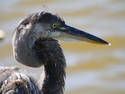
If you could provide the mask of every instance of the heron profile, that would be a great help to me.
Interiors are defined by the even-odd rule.
[[[27,77],[28,78],[23,80],[24,82],[28,82],[27,79],[33,83],[32,85],[36,88],[31,90],[36,90],[40,92],[42,94],[63,94],[65,82],[65,73],[66,63],[64,55],[62,50],[59,44],[58,45],[58,40],[62,40],[79,41],[84,41],[94,43],[104,44],[109,45],[109,43],[102,39],[90,34],[83,31],[70,26],[65,23],[65,21],[60,18],[60,17],[49,12],[41,11],[43,12],[40,12],[34,13],[23,19],[19,24],[15,31],[13,38],[13,49],[14,55],[17,61],[25,65],[32,67],[39,67],[43,65],[44,67],[44,71],[45,75],[44,80],[39,83],[41,85],[38,88],[34,81],[27,76],[25,78]],[[24,88],[26,88],[25,85],[21,85],[23,91],[28,90]],[[12,73],[8,73],[11,74],[16,75],[17,80],[18,79],[17,75],[13,73],[10,71]],[[16,94],[18,93],[6,93],[9,94]],[[23,79],[23,75],[22,77],[21,75],[20,79]],[[28,93],[31,94],[37,94],[35,93]],[[6,75],[2,76],[5,78]],[[7,81],[8,83],[12,81]],[[27,87],[27,88],[31,88],[32,87]],[[14,76],[10,77],[13,78],[13,77]],[[26,83],[24,84],[29,84],[27,83]],[[20,93],[19,94],[23,94],[21,93]]]

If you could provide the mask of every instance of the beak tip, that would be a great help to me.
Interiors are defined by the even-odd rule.
[[[111,46],[111,43],[106,44],[109,46]]]

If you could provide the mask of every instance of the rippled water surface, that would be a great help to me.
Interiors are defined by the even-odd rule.
[[[19,21],[19,20],[30,13],[38,11],[43,10],[51,11],[61,16],[66,22],[66,23],[98,36],[99,36],[108,41],[113,45],[111,47],[107,46],[94,44],[82,43],[74,43],[60,42],[65,54],[67,63],[67,70],[66,89],[65,94],[125,94],[125,0],[2,0],[0,4],[0,30],[5,31],[6,35],[4,40],[0,42],[0,66],[15,66],[19,67],[20,66],[25,73],[29,73],[37,79],[39,75],[42,68],[34,69],[23,66],[15,61],[12,55],[12,50],[11,41],[13,32]],[[37,71],[37,75],[36,72],[34,72]]]

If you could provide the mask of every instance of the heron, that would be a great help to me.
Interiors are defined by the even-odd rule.
[[[66,73],[65,74],[66,62],[65,57],[63,53],[62,49],[59,43],[58,44],[58,40],[71,41],[83,41],[93,43],[97,43],[101,44],[110,45],[108,42],[98,37],[88,33],[84,31],[68,25],[65,22],[62,18],[50,12],[42,11],[34,13],[33,13],[28,16],[21,21],[15,30],[13,37],[13,48],[14,56],[15,58],[18,62],[30,67],[37,67],[44,66],[44,70],[43,72],[45,73],[44,80],[39,83],[40,84],[39,86],[41,87],[37,87],[37,86],[33,80],[29,76],[25,75],[24,80],[20,73],[16,72],[18,75],[11,72],[10,74],[11,74],[15,75],[18,80],[18,78],[23,79],[22,82],[28,82],[33,83],[30,85],[32,85],[37,89],[32,89],[38,91],[42,94],[64,94],[65,81]],[[22,85],[24,92],[26,87],[23,87],[26,85]],[[20,74],[21,77],[18,77],[19,74]],[[8,83],[12,81],[7,81]],[[14,76],[10,77],[13,78],[13,77]],[[24,84],[29,84],[27,83],[26,83]],[[32,88],[30,87],[29,87],[27,88]]]

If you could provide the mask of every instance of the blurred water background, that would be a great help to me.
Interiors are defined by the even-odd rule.
[[[99,36],[104,39],[110,42],[113,46],[107,46],[94,44],[84,43],[72,43],[60,42],[65,54],[67,63],[67,68],[66,89],[65,94],[125,94],[125,0],[1,0],[0,5],[0,30],[2,30],[6,33],[4,40],[0,41],[0,66],[16,66],[22,69],[24,73],[28,73],[28,75],[32,75],[34,78],[38,79],[40,73],[42,69],[40,68],[35,69],[23,66],[15,61],[13,57],[12,50],[11,41],[13,32],[19,21],[25,16],[31,13],[43,10],[51,11],[61,16],[65,20],[67,24],[74,26],[92,34]]]

